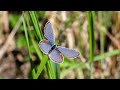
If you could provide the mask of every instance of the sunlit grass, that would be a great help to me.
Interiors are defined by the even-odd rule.
[[[94,38],[95,30],[97,29],[93,28],[97,26],[95,25],[96,19],[97,16],[99,20],[98,20],[101,25],[105,26],[105,28],[107,28],[112,24],[110,23],[111,17],[111,13],[110,11],[109,15],[107,14],[110,17],[108,17],[104,20],[103,21],[102,17],[103,16],[99,17],[99,13],[102,14],[105,12],[99,12],[98,14],[94,14],[97,13],[93,11],[89,11],[86,13],[87,17],[88,24],[89,48],[89,58],[85,58],[86,60],[86,62],[81,62],[79,59],[78,61],[74,60],[72,62],[65,58],[64,62],[62,64],[58,64],[51,62],[51,61],[47,55],[46,55],[42,52],[41,51],[39,47],[39,41],[43,40],[44,39],[44,35],[41,29],[40,22],[38,18],[40,13],[33,11],[29,11],[27,12],[23,12],[23,27],[22,27],[24,32],[24,37],[21,38],[19,38],[21,39],[16,41],[20,42],[25,40],[24,39],[25,36],[26,45],[27,45],[29,59],[31,67],[30,77],[28,78],[33,79],[39,79],[41,75],[41,74],[44,70],[46,75],[47,73],[48,78],[51,79],[62,79],[66,77],[70,72],[71,71],[77,68],[80,68],[81,70],[85,69],[89,69],[90,71],[89,75],[92,80],[94,77],[94,68],[93,64],[97,61],[103,62],[101,64],[101,65],[105,63],[104,62],[107,57],[111,57],[115,55],[119,55],[120,54],[120,50],[119,49],[113,50],[109,52],[105,52],[104,50],[105,44],[105,37],[103,36],[107,35],[105,33],[101,31],[99,32],[100,36],[100,54],[95,56],[94,52],[95,50],[95,36]],[[80,14],[74,14],[69,17],[68,18],[66,22],[65,20],[65,28],[68,27],[70,27],[75,20],[76,20],[79,15]],[[34,66],[33,62],[32,57],[33,52],[37,55],[38,59],[40,62],[38,66]],[[86,56],[85,55],[84,51],[82,51],[83,45],[82,47],[82,42],[84,42],[85,41],[81,39],[85,39],[80,36],[81,40],[79,40],[80,45],[79,48],[82,56]],[[81,30],[82,25],[80,28],[80,34],[82,30]],[[12,25],[14,26],[15,22],[14,21]],[[19,43],[17,44],[21,47],[19,44]],[[9,18],[12,19],[13,17]],[[13,20],[16,21],[16,20],[17,19]],[[25,42],[22,43],[25,44]],[[105,78],[104,75],[103,78]],[[87,67],[89,66],[90,68]],[[31,28],[32,26],[32,30]],[[76,42],[78,42],[77,40]],[[41,18],[42,20],[42,17]]]

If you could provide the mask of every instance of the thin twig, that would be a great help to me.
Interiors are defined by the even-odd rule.
[[[1,47],[0,52],[0,60],[1,60],[7,49],[8,47],[9,49],[8,45],[9,46],[11,41],[12,41],[14,36],[15,36],[16,33],[22,23],[22,16],[21,16],[18,21],[17,23],[8,37],[4,45]]]
[[[120,49],[120,42],[107,31],[105,27],[99,24],[96,24],[96,26],[100,28],[100,30],[106,34],[111,40],[115,46],[119,49]]]

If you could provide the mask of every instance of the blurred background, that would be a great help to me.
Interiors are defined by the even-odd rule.
[[[51,22],[54,29],[55,38],[57,44],[76,50],[80,52],[80,56],[74,60],[70,60],[65,57],[64,61],[63,63],[59,65],[59,73],[60,79],[88,79],[91,77],[90,56],[90,44],[90,40],[89,27],[87,26],[94,26],[94,31],[92,35],[94,35],[94,48],[93,55],[94,57],[92,61],[92,68],[93,70],[92,75],[94,79],[119,79],[120,77],[120,49],[119,51],[120,45],[120,12],[118,11],[97,11],[93,12],[92,20],[93,24],[89,23],[89,18],[88,13],[90,12],[82,11],[36,11],[36,13],[38,20],[38,24],[39,24],[42,31],[43,33],[43,29],[45,24],[48,20]],[[29,79],[29,74],[31,71],[31,65],[29,57],[29,53],[26,41],[26,38],[23,25],[21,19],[23,12],[13,11],[1,11],[0,14],[0,78],[3,79],[13,79],[11,78],[20,79]],[[34,46],[30,40],[30,45],[31,55],[32,61],[35,67],[40,65],[39,64],[41,63],[39,59],[40,58]],[[41,73],[39,78],[43,78],[48,79],[49,77],[45,68]],[[34,26],[31,24],[36,24],[29,21],[29,30],[32,32],[34,31]],[[24,12],[25,16],[29,18],[29,14],[26,12]],[[35,38],[33,39],[38,43],[39,43],[39,39]],[[44,55],[40,50],[39,48],[38,51]],[[45,60],[45,57],[40,60]],[[29,34],[28,38],[31,40]]]

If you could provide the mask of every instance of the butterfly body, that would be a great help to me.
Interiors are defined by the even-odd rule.
[[[53,45],[51,49],[48,53],[49,55],[56,47],[56,45]]]
[[[53,28],[50,22],[47,22],[44,29],[44,35],[46,39],[43,40],[39,42],[39,46],[41,50],[42,51],[49,56],[50,60],[52,60],[54,62],[59,64],[62,63],[64,58],[63,59],[63,55],[70,59],[73,59],[79,56],[79,52],[76,51],[65,47],[55,45],[54,42],[55,44],[55,38],[53,32]]]

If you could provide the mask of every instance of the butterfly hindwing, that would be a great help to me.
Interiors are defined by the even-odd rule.
[[[44,35],[49,41],[53,46],[55,42],[54,32],[53,34],[53,28],[50,22],[47,22],[45,25],[44,31]]]
[[[48,53],[51,49],[52,47],[49,41],[47,40],[42,40],[39,44],[40,49],[46,54],[48,54]]]
[[[71,49],[60,46],[57,46],[57,48],[62,54],[68,58],[73,59],[79,56],[79,52],[76,51]]]
[[[49,55],[49,57],[53,62],[58,63],[58,64],[63,62],[63,57],[61,53],[56,49],[52,50],[52,51]]]

